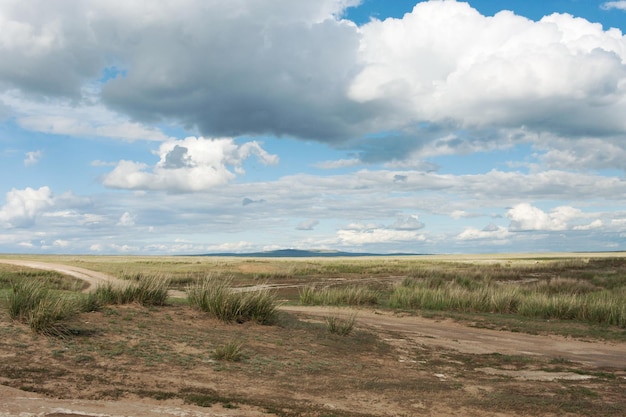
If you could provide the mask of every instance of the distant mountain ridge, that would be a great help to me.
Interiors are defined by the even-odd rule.
[[[363,253],[347,252],[332,250],[311,250],[289,249],[278,249],[280,250],[246,253],[214,253],[195,255],[196,256],[204,256],[217,257],[221,256],[226,257],[256,257],[277,258],[284,257],[289,258],[304,257],[354,257],[377,256],[415,256],[421,254],[411,253],[392,253],[388,254],[368,253]]]

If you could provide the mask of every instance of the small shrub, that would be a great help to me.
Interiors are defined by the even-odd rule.
[[[347,336],[353,331],[356,320],[356,314],[353,314],[347,318],[341,318],[334,316],[326,316],[326,324],[327,328],[330,333],[342,336]]]
[[[216,348],[213,353],[212,358],[216,360],[219,360],[235,362],[239,361],[243,358],[243,354],[241,344],[234,341],[232,341]]]

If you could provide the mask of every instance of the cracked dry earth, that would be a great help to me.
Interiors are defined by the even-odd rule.
[[[328,315],[349,317],[354,310],[319,307],[282,306],[280,322],[274,326],[223,324],[187,307],[176,303],[156,310],[137,306],[118,306],[82,315],[71,325],[79,331],[76,337],[48,338],[34,334],[0,314],[0,416],[251,416],[527,416],[571,416],[594,415],[621,416],[626,408],[626,343],[585,341],[551,335],[541,336],[471,327],[448,320],[431,319],[374,310],[357,310],[357,332],[347,337],[328,335],[322,322]],[[88,281],[92,285],[115,278],[81,268],[32,262],[24,266],[56,270]],[[244,359],[238,362],[222,362],[211,359],[210,351],[233,339],[243,346]]]

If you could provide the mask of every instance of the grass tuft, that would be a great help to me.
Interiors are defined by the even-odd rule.
[[[7,298],[7,303],[9,315],[12,319],[26,323],[34,332],[43,334],[52,335],[66,333],[66,329],[62,322],[72,317],[80,312],[79,303],[75,297],[69,297],[53,292],[46,286],[45,282],[26,280],[21,280],[13,283],[12,289]]]
[[[187,287],[188,298],[191,305],[225,322],[235,322],[240,323],[251,321],[261,324],[273,324],[277,316],[277,305],[274,294],[270,290],[248,291],[236,291],[230,288],[231,279],[220,279],[210,276]]]
[[[213,353],[212,356],[213,359],[222,361],[239,362],[243,357],[242,346],[240,342],[232,341],[216,348]]]
[[[126,285],[122,286],[109,283],[99,286],[94,293],[95,300],[88,300],[94,305],[128,304],[136,302],[144,306],[161,306],[165,305],[168,297],[169,279],[160,274],[149,275],[147,276],[138,274],[133,281]]]
[[[341,318],[334,316],[326,316],[326,323],[327,329],[330,333],[342,336],[347,336],[353,331],[356,320],[356,314],[352,314],[347,318]]]
[[[351,287],[332,288],[327,287],[319,289],[312,287],[306,287],[300,290],[299,298],[301,305],[316,305],[353,306],[378,305],[380,296],[380,292],[366,287],[358,286],[349,286]]]

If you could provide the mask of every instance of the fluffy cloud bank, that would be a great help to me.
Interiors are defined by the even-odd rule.
[[[360,27],[340,18],[346,8],[359,2],[350,0],[296,1],[252,0],[215,1],[193,0],[182,2],[170,0],[125,2],[110,0],[52,2],[36,0],[27,3],[11,0],[0,5],[0,90],[67,98],[86,104],[85,85],[98,84],[95,101],[140,122],[173,121],[212,137],[267,134],[317,140],[380,154],[378,158],[401,159],[418,149],[430,154],[464,149],[490,147],[485,142],[536,140],[538,134],[550,134],[556,138],[603,138],[622,150],[626,131],[626,39],[620,31],[565,14],[553,14],[535,22],[507,11],[485,17],[466,3],[453,1],[423,1],[401,19],[374,20]],[[58,115],[53,120],[25,115],[23,124],[32,129],[81,135],[98,129]],[[127,127],[137,132],[130,136],[167,139],[127,120]],[[124,136],[111,125],[99,127],[101,135]],[[367,135],[394,130],[394,138],[382,136],[373,141]],[[622,2],[606,2],[604,8],[622,8]],[[384,142],[387,150],[381,153],[377,143]],[[126,166],[126,170],[137,171],[137,166]],[[15,111],[15,102],[7,104]]]
[[[258,142],[254,141],[238,145],[231,138],[211,139],[189,137],[182,140],[175,140],[167,141],[161,144],[157,153],[160,159],[152,168],[144,163],[123,160],[116,165],[115,169],[103,177],[102,182],[105,186],[112,188],[139,190],[162,190],[172,192],[180,192],[203,191],[228,182],[235,178],[236,174],[244,174],[242,165],[245,160],[254,155],[264,164],[274,164],[278,163],[278,157],[267,153]],[[234,172],[228,168],[233,167]]]

